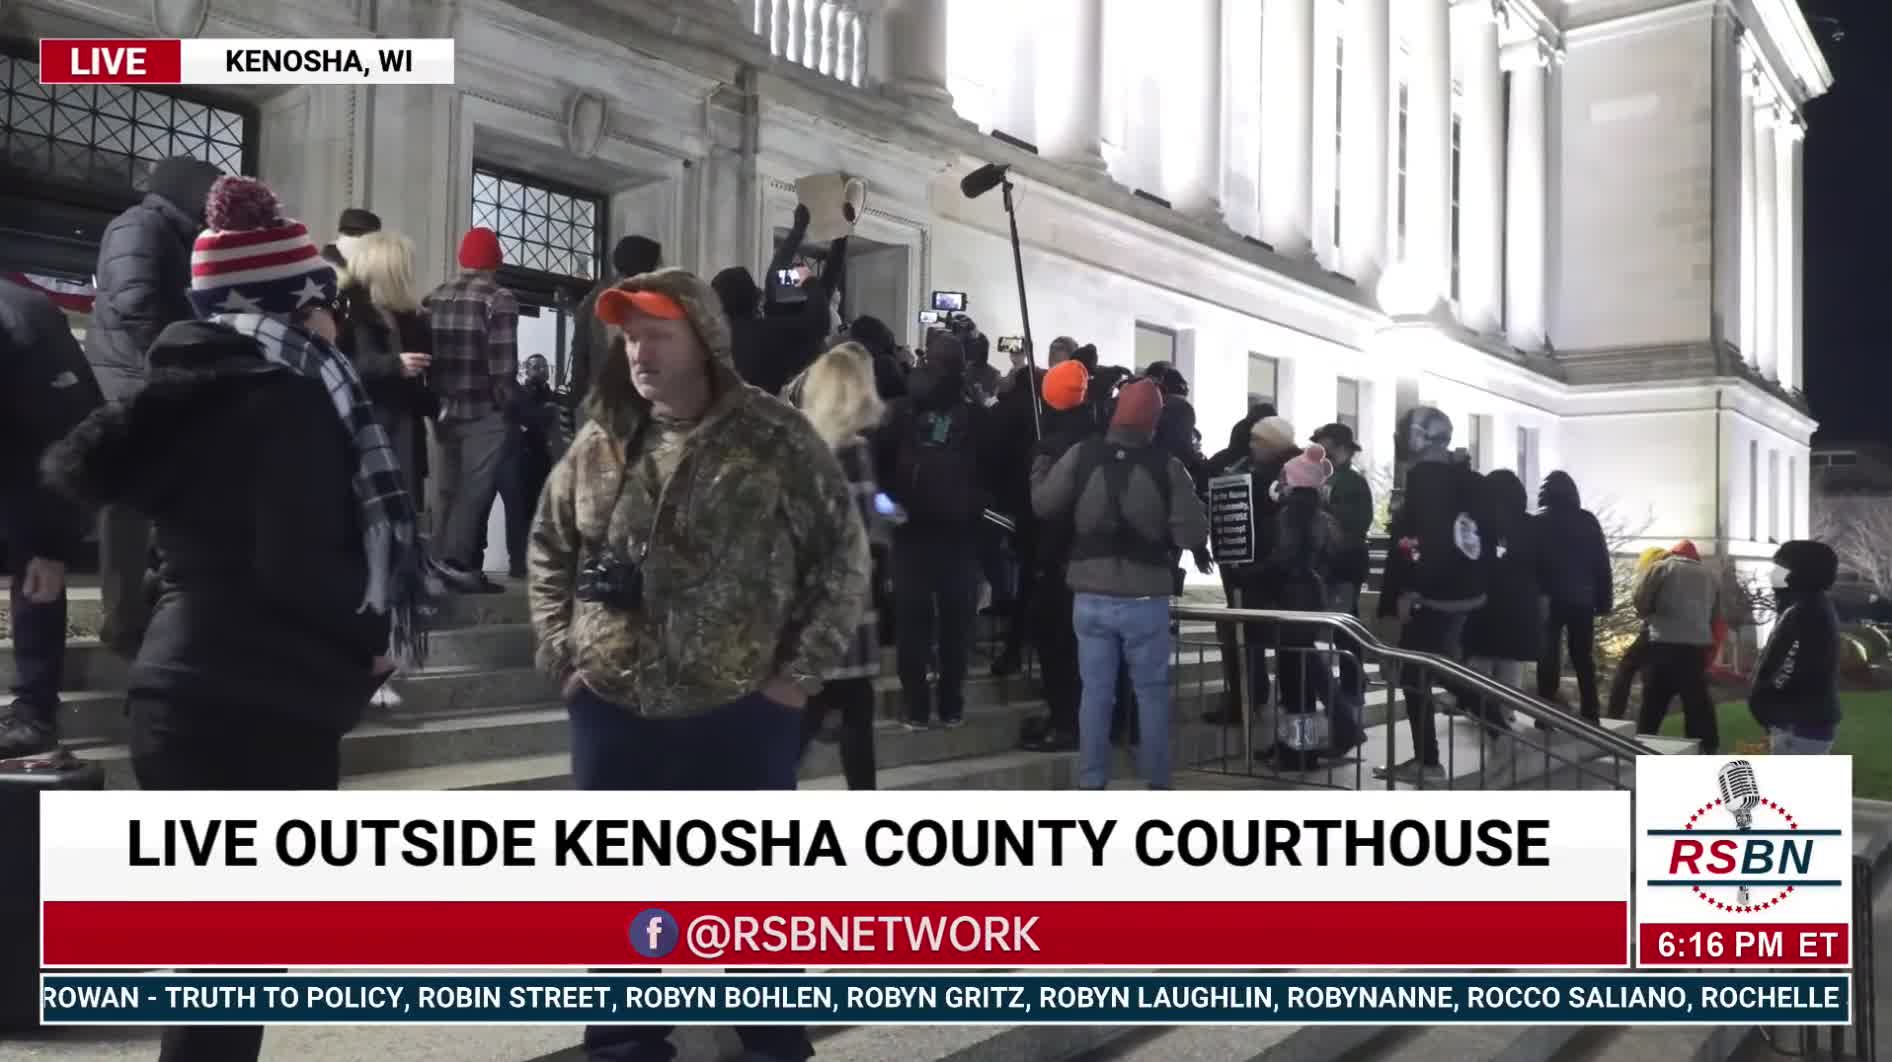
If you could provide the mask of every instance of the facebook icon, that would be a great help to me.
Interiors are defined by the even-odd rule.
[[[659,959],[669,955],[676,945],[679,934],[679,928],[676,918],[662,909],[651,908],[640,912],[632,921],[629,932],[630,942],[639,955],[652,959]]]

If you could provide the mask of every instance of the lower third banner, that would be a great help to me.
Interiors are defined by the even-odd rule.
[[[1388,975],[1230,975],[834,974],[505,976],[157,974],[48,974],[42,980],[42,1019],[47,1025],[426,1024],[886,1025],[991,1024],[1307,1025],[1312,1024],[1674,1025],[1713,1024],[1845,1025],[1851,1021],[1850,977],[1842,974]]]

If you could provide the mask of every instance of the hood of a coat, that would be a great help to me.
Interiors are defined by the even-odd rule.
[[[669,296],[682,306],[687,318],[708,356],[708,367],[712,380],[712,403],[706,417],[715,417],[741,399],[750,389],[737,371],[731,325],[715,289],[692,272],[678,268],[668,268],[623,279],[612,287],[625,291],[653,291]],[[624,409],[605,409],[613,399],[604,387],[595,385],[587,401],[593,417],[615,434],[625,437],[648,415],[651,406],[626,380],[616,400],[623,403]],[[610,346],[609,364],[628,373],[620,340],[614,337]]]
[[[1810,540],[1794,540],[1780,545],[1773,558],[1773,563],[1786,570],[1787,576],[1785,590],[1797,594],[1809,594],[1829,591],[1837,581],[1839,562],[1836,552],[1826,544]]]
[[[209,413],[260,376],[291,371],[265,360],[255,341],[217,324],[192,321],[170,324],[149,351],[147,383],[128,402],[103,405],[46,452],[41,465],[46,483],[67,497],[89,507],[120,503],[134,504],[157,494],[178,478],[201,474],[189,455],[197,452],[198,438]]]
[[[1574,479],[1562,470],[1554,470],[1546,476],[1541,486],[1538,498],[1539,508],[1565,508],[1574,509],[1582,507],[1580,493]]]
[[[154,165],[145,182],[146,192],[160,198],[199,228],[203,227],[207,198],[212,184],[223,174],[216,165],[193,158],[181,157],[162,160]]]

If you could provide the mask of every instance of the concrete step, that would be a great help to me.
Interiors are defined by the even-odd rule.
[[[437,630],[498,623],[525,623],[528,619],[523,585],[500,576],[495,578],[505,589],[503,593],[482,595],[446,594],[434,603],[434,612],[428,620],[429,628]],[[99,628],[101,609],[100,591],[95,585],[68,588],[68,629],[87,637],[95,636]],[[0,635],[10,635],[10,602],[0,596]]]

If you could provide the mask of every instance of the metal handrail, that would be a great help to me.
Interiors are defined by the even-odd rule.
[[[1499,682],[1452,659],[1432,653],[1386,645],[1356,617],[1346,613],[1289,611],[1176,604],[1170,610],[1176,620],[1241,623],[1260,622],[1311,625],[1339,632],[1381,658],[1422,666],[1452,678],[1453,682],[1497,700],[1547,728],[1567,734],[1601,750],[1624,756],[1658,755],[1657,749],[1620,735]]]

